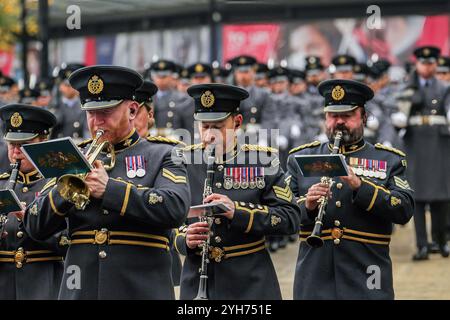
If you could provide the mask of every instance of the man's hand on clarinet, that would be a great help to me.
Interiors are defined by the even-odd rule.
[[[205,241],[207,240],[209,230],[208,223],[206,222],[197,222],[192,224],[188,225],[186,232],[186,238],[185,236],[187,246],[191,249],[195,249]]]
[[[319,201],[322,196],[326,196],[331,199],[331,194],[330,187],[325,183],[318,183],[313,185],[309,188],[306,197],[305,205],[308,211],[314,211],[318,206],[320,202]]]

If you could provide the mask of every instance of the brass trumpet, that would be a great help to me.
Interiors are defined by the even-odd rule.
[[[84,210],[90,201],[89,199],[90,195],[89,189],[84,181],[87,175],[88,174],[67,174],[58,178],[57,185],[57,189],[61,197],[75,205],[76,209],[80,210]],[[91,166],[100,153],[105,149],[111,155],[109,164],[105,164],[104,166],[107,171],[111,170],[115,165],[115,156],[114,147],[109,141],[98,142],[104,132],[103,130],[97,130],[95,139],[92,142],[85,155],[89,163]]]

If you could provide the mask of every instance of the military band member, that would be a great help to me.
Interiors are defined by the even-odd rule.
[[[177,91],[178,91],[183,94],[186,94],[187,96],[187,88],[191,85],[191,81],[189,73],[187,69],[183,67],[179,74],[179,79],[177,85]]]
[[[39,98],[40,94],[39,90],[30,88],[25,88],[27,89],[23,89],[19,90],[19,103],[23,104],[34,105],[37,99]]]
[[[231,71],[232,70],[221,67],[216,67],[218,68],[213,68],[213,72],[214,82],[217,83],[225,84],[229,84],[229,77],[231,73]]]
[[[333,57],[332,62],[332,66],[334,66],[334,68],[330,68],[330,69],[334,69],[333,72],[333,78],[338,79],[349,79],[347,80],[353,79],[353,68],[355,67],[356,63],[356,59],[352,56],[344,54],[340,54]]]
[[[135,101],[139,103],[139,108],[136,116],[134,120],[134,125],[140,137],[145,138],[149,135],[149,130],[154,124],[154,116],[152,102],[152,97],[157,93],[158,89],[154,83],[148,80],[144,80],[142,86],[136,90],[135,97]]]
[[[158,89],[155,84],[148,80],[144,80],[143,85],[136,91],[135,95],[135,99],[139,104],[139,110],[135,119],[134,120],[134,125],[138,133],[141,138],[145,138],[149,137],[149,130],[153,125],[154,122],[152,104],[152,97],[154,96]],[[172,256],[172,276],[173,282],[175,286],[179,286],[180,282],[181,268],[182,266],[180,258],[178,254],[175,250],[173,246],[173,242],[175,234],[175,231],[172,231],[170,239],[170,252]]]
[[[257,63],[255,66],[255,85],[256,87],[269,89],[268,73],[269,71],[267,64],[261,63]]]
[[[189,131],[189,136],[183,137],[183,141],[187,144],[193,144],[198,142],[198,132],[196,132],[194,125],[194,119],[191,117],[195,109],[194,105],[194,101],[187,95],[185,100],[180,101],[176,118],[179,119],[177,128],[183,129]],[[213,80],[213,70],[211,66],[207,64],[201,63],[195,63],[188,67],[188,71],[190,76],[190,81],[191,85],[200,84],[211,83]]]
[[[259,128],[262,122],[269,121],[275,118],[276,114],[271,100],[269,91],[264,88],[260,88],[255,85],[255,66],[257,62],[255,58],[251,56],[242,55],[234,58],[229,61],[232,66],[234,76],[235,84],[247,90],[249,94],[249,98],[245,99],[241,104],[240,111],[243,114],[244,128],[247,132],[256,132]]]
[[[31,238],[23,226],[24,211],[9,213],[0,242],[0,299],[5,300],[44,299],[57,299],[63,271],[63,259],[66,241],[60,235],[48,237],[42,241],[36,241]],[[21,104],[10,104],[0,108],[0,115],[6,131],[4,138],[8,144],[7,156],[11,163],[20,162],[19,172],[14,190],[19,199],[25,207],[31,204],[46,182],[19,148],[24,144],[46,141],[51,127],[56,124],[56,118],[52,113],[42,108]],[[0,190],[9,187],[10,171],[0,174]],[[38,210],[36,205],[32,205],[26,215],[38,215]]]
[[[179,102],[182,97],[181,93],[177,92],[173,86],[176,69],[176,65],[171,61],[161,59],[151,64],[150,68],[151,74],[151,78],[158,88],[158,93],[153,97],[154,106],[155,130],[152,130],[152,135],[171,136],[173,129],[179,127],[177,116]]]
[[[356,63],[353,67],[353,78],[354,80],[359,81],[363,83],[368,84],[369,82],[370,73],[370,69],[366,63]]]
[[[305,106],[308,108],[303,108],[303,112],[301,114],[305,125],[303,129],[303,138],[307,141],[311,141],[317,139],[325,140],[326,138],[323,132],[324,130],[323,126],[324,118],[323,112],[321,112],[321,106],[323,106],[323,97],[318,92],[317,86],[323,79],[324,81],[326,76],[324,70],[325,68],[322,63],[320,57],[314,56],[309,56],[305,58],[306,65],[305,66],[305,72],[307,85],[307,89],[304,95],[306,101]]]
[[[305,72],[300,70],[294,69],[289,69],[289,81],[290,83],[289,90],[292,96],[302,97],[304,93],[305,93],[307,89],[306,76]]]
[[[85,66],[78,63],[71,63],[69,64],[64,64],[59,71],[56,82],[58,85],[59,94],[55,98],[50,108],[57,118],[57,123],[51,133],[51,138],[72,137],[77,142],[81,142],[88,134],[88,130],[86,122],[86,114],[84,110],[80,109],[80,105],[78,92],[70,86],[68,79],[73,72]]]
[[[24,219],[27,229],[35,239],[43,239],[66,227],[68,221],[71,243],[67,254],[65,267],[76,265],[80,270],[79,287],[66,285],[69,273],[64,273],[59,299],[174,299],[174,294],[171,270],[171,256],[169,252],[169,239],[172,229],[178,227],[185,221],[190,203],[190,195],[185,168],[168,139],[155,137],[144,139],[139,136],[132,124],[140,106],[134,99],[135,90],[142,86],[143,80],[138,73],[128,68],[113,66],[93,66],[74,71],[69,80],[71,85],[80,92],[82,108],[87,111],[87,120],[92,137],[101,129],[105,132],[98,142],[107,141],[114,146],[114,151],[102,152],[94,163],[92,172],[88,173],[84,181],[90,191],[89,202],[83,211],[81,204],[67,192],[65,187],[53,180],[46,185],[33,205],[37,205],[38,215],[29,215]],[[79,146],[85,149],[93,142],[88,140]],[[115,157],[115,165],[110,161]]]
[[[208,299],[281,299],[281,293],[274,267],[264,243],[266,235],[281,234],[291,234],[298,229],[298,211],[288,184],[284,180],[283,174],[275,149],[256,145],[243,144],[237,141],[236,132],[242,125],[243,119],[239,107],[242,100],[248,97],[248,93],[244,89],[232,86],[219,84],[206,84],[189,87],[188,92],[195,100],[195,111],[194,118],[200,122],[199,126],[202,143],[185,148],[185,157],[188,162],[188,172],[192,194],[192,205],[211,202],[223,202],[230,210],[215,217],[210,230],[211,234],[210,261],[208,268]],[[197,294],[199,283],[199,270],[201,259],[199,246],[206,238],[208,224],[191,219],[190,223],[184,232],[179,233],[176,239],[176,249],[185,256],[180,289],[180,299],[193,299]],[[212,193],[203,200],[202,193],[204,186],[207,166],[203,159],[205,148],[215,144],[214,177],[212,183]]]
[[[440,56],[438,60],[438,65],[436,71],[436,78],[448,84],[450,84],[450,57],[446,56]]]
[[[36,87],[39,91],[39,96],[36,101],[34,105],[41,107],[48,107],[50,104],[52,98],[52,94],[54,83],[53,79],[41,79],[38,83]]]
[[[405,153],[379,144],[373,145],[365,141],[363,137],[364,124],[366,117],[364,104],[374,96],[372,90],[365,85],[351,80],[336,80],[325,81],[319,85],[319,91],[325,98],[326,132],[329,138],[329,143],[314,142],[294,148],[288,161],[287,179],[290,180],[292,191],[297,196],[301,211],[300,245],[294,284],[294,299],[394,299],[391,259],[389,255],[389,246],[393,224],[406,224],[412,216],[414,209],[413,192],[409,186],[405,175],[406,167]],[[294,157],[298,155],[330,154],[337,130],[342,131],[343,135],[339,152],[345,156],[349,172],[349,176],[334,178],[335,183],[330,189],[326,184],[320,183],[320,178],[304,178]],[[310,235],[318,212],[319,198],[331,195],[323,222],[321,237],[325,244],[320,248],[310,247],[304,240]]]
[[[416,70],[401,90],[398,96],[398,112],[392,114],[391,117],[394,125],[403,130],[403,143],[408,154],[409,178],[412,187],[415,191],[416,209],[414,216],[417,251],[413,257],[414,261],[428,259],[428,240],[425,216],[425,208],[428,203],[430,207],[432,226],[432,232],[435,236],[442,257],[448,257],[450,251],[447,245],[446,232],[445,228],[448,208],[450,201],[450,150],[450,133],[449,129],[450,111],[450,95],[448,86],[436,79],[435,74],[440,51],[437,47],[425,46],[416,49],[414,53],[417,59],[416,64]]]
[[[0,74],[0,106],[10,103],[17,102],[19,89],[17,84],[14,79],[11,78],[1,73]]]

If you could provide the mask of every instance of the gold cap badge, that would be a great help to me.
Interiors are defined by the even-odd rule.
[[[195,72],[198,73],[202,73],[204,70],[203,66],[201,64],[197,64],[195,67]]]
[[[339,58],[339,63],[341,64],[345,64],[346,62],[346,57],[343,57],[343,56]]]
[[[166,65],[165,62],[161,61],[161,63],[160,61],[158,65],[159,69],[164,69]]]
[[[332,98],[337,101],[339,101],[343,99],[345,95],[345,91],[344,90],[341,86],[338,85],[334,87],[332,91]]]
[[[11,117],[10,122],[12,127],[16,128],[20,127],[23,122],[23,118],[21,116],[18,112],[15,112]]]
[[[245,57],[241,57],[239,60],[239,64],[244,65],[246,62],[246,58]]]
[[[101,79],[96,75],[95,75],[91,77],[88,82],[88,89],[89,93],[96,95],[101,93],[103,91],[104,87],[104,83],[102,79]]]
[[[423,51],[424,56],[428,56],[430,54],[430,50],[427,48],[426,47]]]
[[[215,98],[212,92],[208,90],[203,93],[200,98],[201,104],[203,107],[208,108],[212,107],[214,105],[215,99]]]

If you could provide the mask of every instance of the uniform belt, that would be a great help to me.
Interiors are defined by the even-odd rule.
[[[130,245],[152,247],[164,249],[168,251],[169,249],[169,239],[163,236],[150,234],[126,231],[109,231],[105,228],[100,230],[76,231],[71,236],[70,245],[85,244],[110,245]]]
[[[411,116],[409,119],[409,125],[414,126],[431,125],[429,126],[436,125],[447,125],[447,120],[445,116],[439,115],[426,115],[422,116]]]
[[[52,251],[46,250],[41,250],[27,251],[22,248],[20,248],[14,251],[0,251],[0,263],[15,263],[17,268],[22,268],[25,263],[45,262],[50,261],[63,261],[63,257],[58,255]]]
[[[246,255],[258,252],[265,249],[265,240],[264,238],[260,240],[255,242],[245,244],[241,244],[232,246],[217,247],[211,246],[208,248],[210,249],[209,258],[213,260],[218,263],[222,261],[222,259],[226,259],[228,258]]]
[[[346,228],[341,228],[335,227],[335,228],[323,230],[321,236],[321,240],[333,240],[335,244],[339,244],[342,239],[364,243],[372,244],[385,245],[389,245],[391,237],[391,235],[379,234],[364,232],[350,229]],[[300,231],[300,241],[305,241],[308,236],[311,235],[311,231]]]

